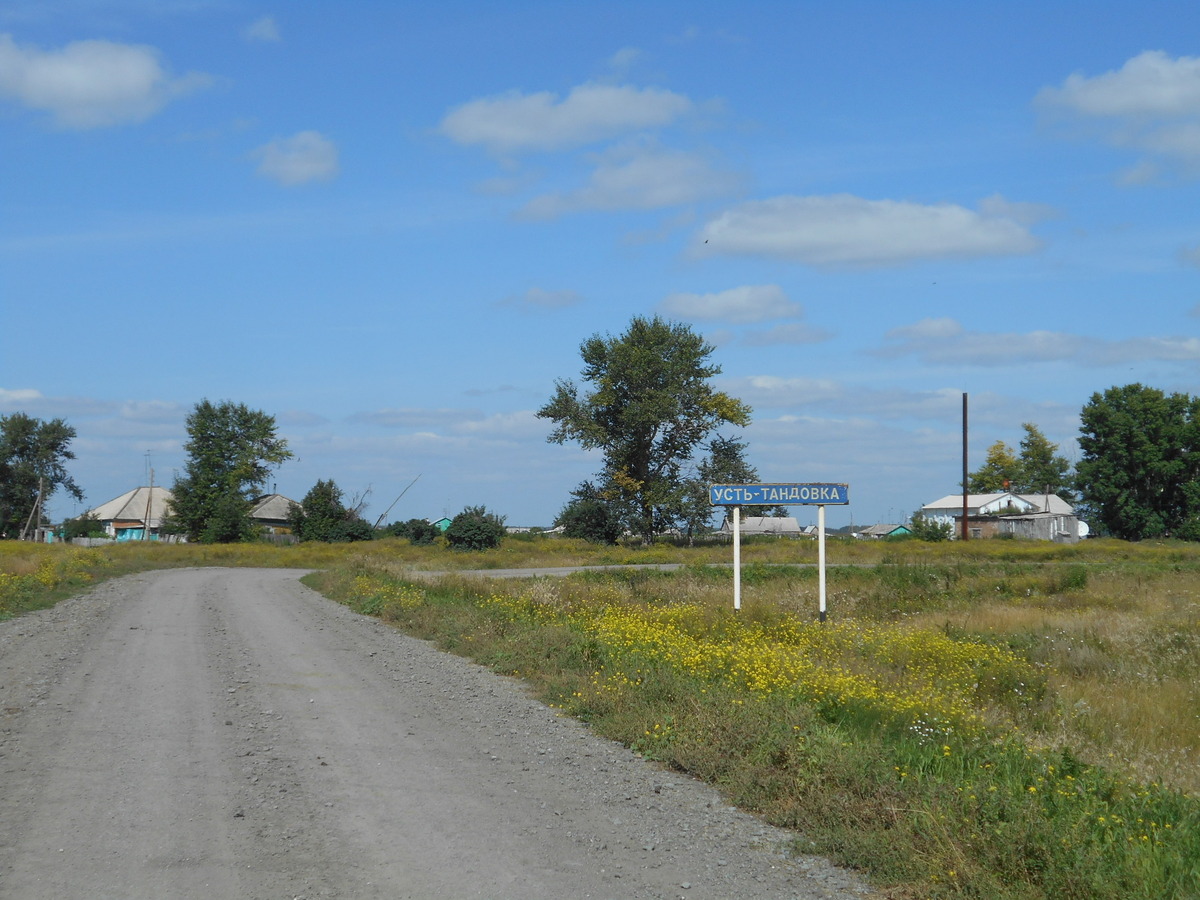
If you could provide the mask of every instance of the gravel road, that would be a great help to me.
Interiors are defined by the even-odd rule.
[[[654,766],[529,698],[521,685],[335,605],[299,583],[297,570],[189,569],[146,573],[109,582],[48,610],[0,624],[0,897],[18,900],[186,900],[190,898],[371,898],[533,900],[680,898],[711,900],[861,898],[870,894],[855,877],[817,858],[787,856],[786,835],[732,809],[706,786]]]

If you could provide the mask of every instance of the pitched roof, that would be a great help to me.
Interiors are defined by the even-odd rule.
[[[156,528],[168,511],[167,507],[173,498],[172,492],[167,488],[156,486],[152,487],[138,487],[84,513],[102,521],[135,521],[144,523],[149,502],[149,525]]]
[[[873,525],[861,530],[859,533],[867,535],[884,537],[902,529],[906,532],[909,531],[908,527],[902,524],[886,524],[882,523]]]
[[[740,522],[740,530],[743,535],[756,534],[795,534],[802,532],[795,517],[755,517],[747,516]],[[731,531],[732,529],[727,519],[722,526],[722,531]]]
[[[1011,492],[997,492],[984,494],[967,494],[967,505],[969,509],[975,510],[1001,500],[1006,497],[1012,497],[1032,505],[1035,511],[1050,512],[1059,515],[1070,515],[1075,513],[1072,505],[1055,494],[1019,494]],[[923,506],[922,510],[953,510],[961,514],[963,499],[962,494],[951,494]]]
[[[275,493],[256,498],[251,508],[250,515],[252,519],[286,521],[289,517],[292,504],[299,505],[285,496]]]

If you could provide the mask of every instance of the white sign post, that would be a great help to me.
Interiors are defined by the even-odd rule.
[[[740,508],[744,505],[816,505],[818,509],[819,622],[826,622],[826,550],[825,505],[849,505],[848,484],[779,483],[748,485],[710,485],[710,505],[732,507],[734,610],[741,610],[741,550]]]

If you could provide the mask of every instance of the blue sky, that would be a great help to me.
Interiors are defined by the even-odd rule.
[[[574,485],[600,468],[597,455],[545,442],[550,424],[534,416],[560,378],[578,377],[580,343],[593,334],[620,334],[635,314],[687,322],[714,345],[720,387],[752,405],[755,421],[741,433],[763,480],[849,482],[852,505],[830,509],[830,525],[901,520],[921,505],[956,490],[961,470],[961,394],[970,394],[971,468],[997,439],[1015,446],[1030,421],[1074,459],[1079,411],[1093,393],[1133,381],[1195,394],[1200,365],[1200,5],[1189,3],[740,2],[468,3],[294,2],[272,7],[232,0],[39,0],[0,7],[0,412],[66,418],[76,429],[74,475],[88,495],[84,505],[56,497],[54,516],[69,516],[155,478],[168,484],[183,463],[184,418],[197,401],[231,399],[272,414],[297,457],[275,473],[277,490],[299,500],[317,479],[334,479],[350,496],[370,490],[367,517],[374,520],[418,474],[420,479],[387,518],[434,517],[483,503],[515,524],[549,524]]]

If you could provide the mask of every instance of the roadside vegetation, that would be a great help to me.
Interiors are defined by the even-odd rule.
[[[831,541],[827,624],[817,624],[816,546],[788,541],[751,541],[743,548],[743,610],[732,612],[728,546],[603,547],[549,537],[509,536],[497,550],[471,554],[394,539],[344,545],[129,545],[90,549],[0,542],[0,616],[13,615],[112,575],[165,566],[228,565],[315,568],[305,581],[333,598],[530,684],[539,697],[653,760],[712,782],[737,803],[797,832],[797,847],[867,872],[892,898],[1186,898],[1200,896],[1200,551],[1196,544],[1093,541],[1071,546],[1004,540],[955,543]],[[520,580],[454,575],[456,569],[681,562],[679,571],[622,570]]]

